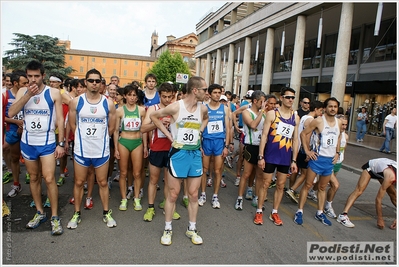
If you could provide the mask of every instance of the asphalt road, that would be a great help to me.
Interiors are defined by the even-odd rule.
[[[3,264],[176,264],[262,264],[266,265],[277,264],[307,264],[307,242],[379,241],[397,243],[397,232],[388,228],[396,216],[396,209],[386,195],[383,201],[383,211],[386,227],[383,231],[376,227],[374,200],[379,186],[377,181],[372,180],[366,190],[349,212],[349,216],[356,228],[346,228],[334,220],[332,226],[326,226],[315,220],[316,203],[308,199],[304,209],[304,223],[301,227],[292,222],[297,206],[284,196],[279,211],[284,226],[275,226],[268,218],[268,214],[271,210],[274,189],[269,189],[263,226],[255,225],[253,219],[256,210],[248,200],[244,200],[244,208],[241,212],[233,209],[238,189],[234,185],[235,169],[226,168],[226,178],[227,188],[222,188],[219,195],[221,209],[213,210],[209,200],[213,192],[212,188],[207,188],[208,203],[199,208],[197,228],[204,241],[200,246],[193,245],[185,235],[185,231],[188,225],[188,212],[182,205],[180,196],[177,209],[183,218],[173,222],[173,244],[167,247],[159,244],[164,225],[164,217],[161,209],[157,208],[153,222],[143,222],[143,216],[148,204],[146,191],[144,197],[142,211],[134,211],[131,200],[127,211],[119,211],[120,196],[118,183],[114,182],[111,192],[110,206],[113,210],[113,216],[117,223],[117,228],[107,228],[102,219],[102,209],[96,184],[94,191],[94,207],[91,211],[82,209],[82,221],[76,230],[66,229],[67,222],[73,215],[73,206],[67,202],[72,195],[72,173],[64,185],[59,188],[59,211],[64,229],[64,235],[51,237],[49,221],[32,230],[25,229],[25,225],[34,215],[36,209],[28,207],[31,200],[28,185],[23,184],[23,190],[17,197],[10,199],[5,197],[11,183],[3,186],[3,196],[12,209],[11,217],[3,219]],[[341,186],[333,203],[336,213],[341,212],[347,197],[355,187],[359,176],[358,171],[359,166],[348,166],[339,172],[338,176]],[[366,162],[371,150],[357,147],[356,152],[359,162]],[[156,206],[162,199],[162,189],[156,196]],[[72,170],[72,161],[68,160],[69,169]],[[396,254],[393,262],[387,264],[396,264]],[[26,172],[23,166],[21,177]],[[350,162],[350,157],[348,151],[347,162]],[[49,208],[44,209],[50,215]],[[46,189],[43,183],[44,194]]]

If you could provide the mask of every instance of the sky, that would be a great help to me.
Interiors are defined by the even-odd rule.
[[[220,1],[85,1],[1,1],[1,45],[2,57],[4,51],[16,48],[9,44],[15,36],[13,33],[20,33],[30,35],[47,35],[63,40],[71,40],[71,49],[75,49],[145,56],[150,56],[151,35],[155,30],[158,34],[158,44],[162,45],[166,40],[166,36],[172,35],[178,38],[190,33],[196,33],[196,25],[204,15],[210,11],[215,11],[227,2]]]

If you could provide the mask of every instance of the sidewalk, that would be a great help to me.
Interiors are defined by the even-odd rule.
[[[386,158],[394,160],[397,160],[397,156],[396,139],[392,140],[391,146],[392,154],[386,154],[378,151],[380,148],[384,139],[383,137],[379,137],[368,135],[366,135],[363,142],[356,142],[356,133],[354,132],[349,133],[349,139],[347,147],[345,151],[343,165],[341,166],[345,169],[353,172],[359,174],[362,172],[361,166],[371,159],[378,158]]]

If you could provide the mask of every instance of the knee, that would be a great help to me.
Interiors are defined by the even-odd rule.
[[[340,183],[337,181],[333,183],[331,183],[331,188],[336,191],[336,189],[337,191],[340,186]]]
[[[188,194],[188,195],[190,202],[193,202],[198,201],[198,190],[194,191],[196,192],[189,191]]]
[[[172,191],[169,191],[168,198],[170,202],[175,203],[177,201],[178,195],[174,190],[170,190]]]
[[[98,179],[97,182],[100,188],[101,187],[107,187],[108,189],[108,186],[107,179],[104,179],[100,181]]]

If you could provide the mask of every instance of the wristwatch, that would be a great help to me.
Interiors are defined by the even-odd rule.
[[[261,155],[258,155],[258,158],[256,159],[261,160],[265,158]]]
[[[336,152],[336,154],[338,154],[339,157],[341,154],[341,152]]]
[[[63,147],[65,146],[65,142],[60,142],[59,141],[58,146]]]

